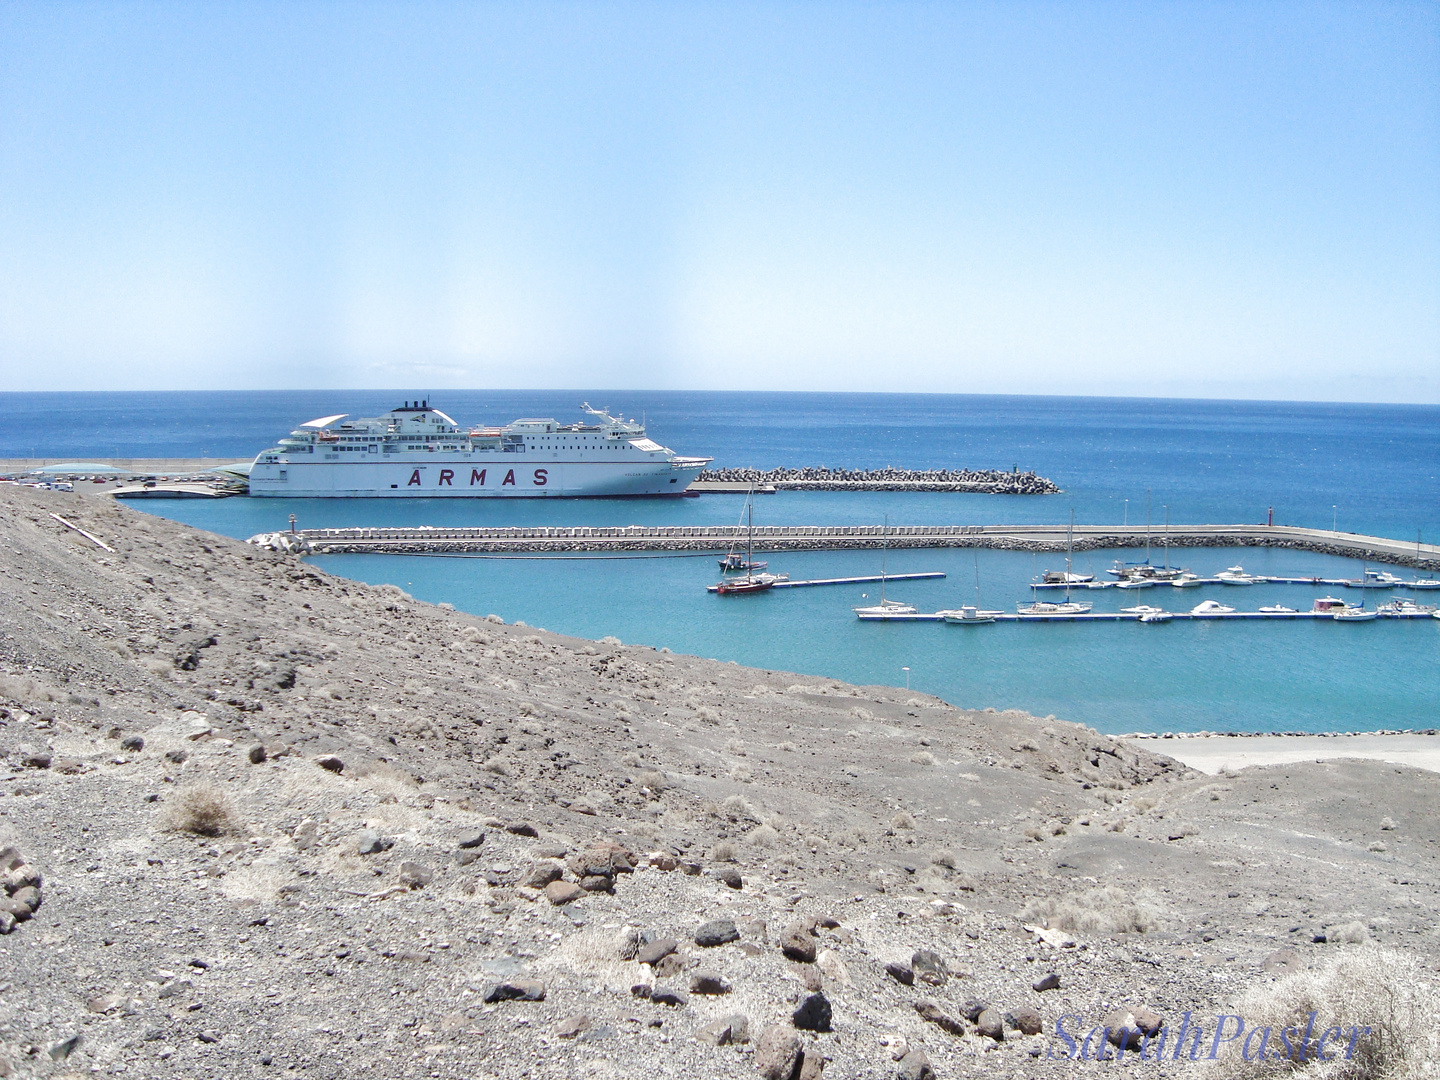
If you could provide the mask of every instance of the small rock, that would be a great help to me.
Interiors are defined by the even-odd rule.
[[[731,889],[740,890],[743,886],[743,880],[739,872],[734,867],[718,867],[712,872],[714,877]]]
[[[378,854],[393,846],[393,840],[383,837],[374,830],[362,830],[357,839],[357,852],[362,855]],[[309,832],[312,844],[315,829],[314,822],[309,822]],[[301,830],[305,828],[305,823],[302,823],[301,829],[297,829],[297,847],[301,846],[298,837]]]
[[[992,1008],[987,1008],[979,1014],[976,1020],[976,1027],[979,1034],[999,1042],[1004,1040],[1004,1029],[1003,1018],[999,1012]]]
[[[892,1036],[888,1041],[891,1059],[899,1063],[910,1051],[909,1041],[903,1036]],[[886,1040],[882,1040],[882,1045],[886,1044]]]
[[[12,913],[0,906],[0,935],[5,935],[12,932],[18,921]]]
[[[820,1032],[827,1032],[831,1030],[832,1008],[824,993],[815,993],[808,996],[792,1015],[792,1023],[797,1029]]]
[[[690,981],[690,992],[694,994],[713,995],[721,995],[731,993],[732,985],[719,973],[711,970],[701,970],[692,974]]]
[[[413,890],[423,888],[433,881],[434,874],[432,870],[421,863],[411,861],[401,862],[399,869],[399,882]]]
[[[835,951],[827,949],[822,951],[817,958],[817,966],[831,982],[848,987],[853,985],[848,969],[842,958]]]
[[[1139,1028],[1144,1034],[1153,1036],[1160,1030],[1164,1023],[1163,1017],[1152,1010],[1143,1007],[1132,1010],[1135,1021]]]
[[[822,1076],[825,1062],[823,1056],[813,1047],[810,1051],[802,1051],[801,1065],[798,1073],[797,1080],[818,1080]]]
[[[53,759],[52,754],[45,752],[26,754],[22,759],[23,766],[28,768],[43,769],[50,769]]]
[[[978,999],[971,998],[966,1001],[960,1010],[961,1015],[971,1023],[977,1023],[980,1015],[989,1008],[988,1004]]]
[[[1060,988],[1060,978],[1058,974],[1054,972],[1050,972],[1031,985],[1034,992],[1043,992]]]
[[[550,860],[544,860],[533,865],[521,883],[526,887],[542,889],[563,877],[563,867],[557,862]]]
[[[1037,1010],[1027,1006],[1023,1006],[1009,1012],[1005,1016],[1005,1021],[1008,1026],[1028,1036],[1039,1034],[1041,1030],[1043,1021]]]
[[[680,869],[686,876],[698,876],[703,871],[701,865],[697,862],[690,861],[680,862]]]
[[[78,1048],[82,1039],[81,1035],[77,1033],[62,1041],[51,1046],[48,1052],[53,1061],[58,1062],[64,1061]]]
[[[647,944],[642,945],[637,949],[635,958],[638,962],[652,966],[668,955],[675,952],[678,947],[677,939],[667,937],[658,939]]]
[[[484,1002],[488,1004],[511,1000],[534,1001],[544,1001],[547,989],[542,981],[531,979],[514,979],[499,982],[486,989],[483,995]]]
[[[62,775],[77,775],[84,769],[79,759],[71,757],[62,757],[54,760],[52,767],[54,771]]]
[[[119,994],[110,994],[93,998],[88,1001],[86,1006],[89,1012],[103,1015],[119,1007],[126,1000],[124,996]]]
[[[893,979],[905,986],[912,986],[914,982],[914,974],[910,966],[897,962],[890,962],[885,964],[885,970]]]
[[[344,761],[335,755],[321,755],[315,759],[315,763],[324,770],[338,774],[344,771]]]
[[[587,892],[599,892],[614,893],[614,878],[608,875],[587,875],[579,881],[580,888]]]
[[[268,752],[264,745],[258,744],[251,747],[246,755],[251,764],[257,765],[265,763],[268,759]]]
[[[652,991],[652,986],[647,983],[638,983],[631,986],[631,993],[633,997],[644,999],[649,999]]]
[[[795,969],[807,991],[814,993],[822,990],[824,985],[823,975],[817,967],[812,965],[796,964]]]
[[[677,988],[656,986],[651,990],[650,999],[657,1004],[673,1007],[687,1006],[690,998],[686,992]]]
[[[199,1042],[210,1044],[218,1043],[222,1037],[219,1033],[212,1030],[203,1030],[196,1035]]]
[[[896,1073],[896,1080],[934,1080],[935,1074],[927,1055],[919,1048],[910,1050],[900,1061]]]
[[[544,894],[552,905],[559,906],[573,902],[585,896],[585,891],[575,884],[563,881],[553,881],[544,888]]]
[[[715,1046],[721,1046],[748,1042],[749,1037],[748,1026],[748,1018],[743,1014],[734,1014],[707,1023],[697,1030],[694,1037],[698,1041]]]
[[[927,984],[938,987],[944,986],[948,980],[948,970],[944,960],[936,952],[929,950],[917,950],[911,958],[911,966],[916,979]]]
[[[168,982],[161,986],[157,995],[161,1000],[179,996],[187,992],[193,988],[193,983],[187,979],[179,979]]]
[[[811,928],[801,921],[789,925],[781,933],[779,945],[781,951],[787,958],[800,963],[813,963],[817,955],[817,945]]]
[[[183,764],[187,761],[189,756],[188,752],[182,749],[173,749],[165,753],[164,757],[166,761],[178,765]]]
[[[538,837],[538,832],[534,825],[522,821],[520,822],[512,822],[505,825],[506,831],[514,835],[534,838]]]
[[[468,850],[477,848],[481,846],[486,838],[486,833],[481,831],[463,834],[456,844],[458,848],[464,850]]]
[[[723,918],[710,921],[703,924],[695,931],[694,940],[697,945],[704,947],[714,947],[738,940],[740,936],[738,929],[732,919]]]
[[[145,739],[138,735],[130,735],[121,740],[120,745],[121,749],[128,752],[137,753],[143,750],[145,745]]]
[[[24,865],[24,860],[18,848],[10,844],[0,849],[0,871],[9,871]]]
[[[677,869],[679,862],[674,856],[664,852],[652,852],[647,857],[648,864],[660,870],[668,872]]]
[[[914,1003],[914,1007],[922,1019],[935,1024],[950,1034],[960,1036],[965,1034],[965,1028],[962,1021],[945,1013],[935,1002],[927,999],[922,999]]]
[[[574,1038],[591,1029],[593,1025],[591,1018],[583,1014],[575,1014],[559,1022],[554,1028],[554,1032],[557,1037],[564,1039]]]
[[[534,854],[539,858],[554,859],[564,859],[567,854],[568,849],[562,844],[546,844],[537,846],[534,850]]]
[[[679,953],[672,953],[664,957],[653,966],[653,970],[657,978],[668,978],[680,974],[685,968],[685,962]]]
[[[776,1024],[764,1029],[757,1044],[754,1056],[755,1067],[765,1080],[791,1080],[799,1064],[801,1053],[801,1040],[794,1030],[783,1025]]]
[[[28,886],[39,888],[43,883],[42,875],[38,869],[32,865],[22,862],[5,872],[3,879],[3,886],[9,893]]]
[[[193,957],[187,963],[187,965],[202,971],[209,970],[212,966],[210,962],[200,957]]]

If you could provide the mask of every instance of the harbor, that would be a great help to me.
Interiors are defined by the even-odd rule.
[[[1276,612],[1252,611],[1231,611],[1227,612],[1162,612],[1166,620],[1207,621],[1302,620],[1337,621],[1335,611],[1298,611]],[[1147,613],[1114,612],[1088,613],[1039,614],[1000,612],[983,612],[989,622],[1043,623],[1054,622],[1144,622]],[[856,613],[859,620],[869,622],[944,622],[947,612],[911,613],[878,613]],[[1388,613],[1374,612],[1376,618],[1412,620],[1429,620],[1436,616],[1432,610]]]
[[[781,579],[773,581],[770,587],[775,589],[849,585],[882,582],[943,579],[947,576],[944,572],[920,572],[912,573],[874,575],[802,580]],[[707,586],[707,591],[714,592],[720,591],[718,585]]]

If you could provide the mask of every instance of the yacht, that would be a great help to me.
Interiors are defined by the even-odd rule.
[[[1357,607],[1348,607],[1334,612],[1332,618],[1336,621],[1371,621],[1377,619],[1379,615],[1378,610],[1371,609],[1367,610],[1362,605]]]
[[[857,606],[852,609],[857,616],[880,618],[897,615],[912,615],[918,613],[918,608],[913,605],[893,600],[882,598],[879,604],[866,606]]]
[[[1243,566],[1236,565],[1226,569],[1216,575],[1217,580],[1225,585],[1244,586],[1255,585],[1261,579],[1245,572]]]
[[[1283,605],[1270,605],[1263,606],[1258,609],[1260,613],[1273,615],[1284,614],[1298,614],[1297,610]]]
[[[1148,614],[1162,613],[1163,609],[1148,605],[1138,605],[1121,609],[1122,613],[1138,615],[1142,616]]]
[[[1196,587],[1202,585],[1202,580],[1195,574],[1188,571],[1183,571],[1180,575],[1169,582],[1173,587],[1185,588]]]
[[[1017,612],[1022,615],[1077,615],[1090,613],[1093,605],[1087,602],[1070,601],[1060,602],[1036,601],[1029,604],[1017,604]]]
[[[1222,604],[1214,600],[1205,600],[1191,610],[1191,616],[1213,616],[1234,613],[1236,609]]]
[[[1152,611],[1141,615],[1139,622],[1147,624],[1166,623],[1171,621],[1174,617],[1172,613],[1161,611]]]
[[[520,418],[503,427],[464,427],[424,400],[406,403],[377,417],[348,419],[346,413],[322,417],[300,425],[277,445],[258,454],[249,468],[249,494],[262,497],[349,498],[580,497],[682,495],[711,458],[683,457],[650,439],[643,424],[581,405],[593,422],[562,424],[552,418]]]
[[[1386,589],[1407,584],[1399,577],[1392,573],[1375,569],[1364,569],[1361,578],[1345,580],[1344,584],[1348,587],[1367,589],[1371,588]]]
[[[1312,613],[1321,614],[1343,610],[1349,606],[1345,600],[1338,598],[1328,596],[1315,599],[1312,605]]]
[[[997,617],[1002,612],[981,610],[973,605],[964,605],[960,609],[943,611],[939,613],[945,622],[951,624],[969,625],[990,624],[995,622]]]

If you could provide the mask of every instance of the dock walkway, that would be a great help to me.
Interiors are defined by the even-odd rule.
[[[421,527],[413,528],[347,528],[302,530],[293,534],[260,534],[250,542],[317,554],[381,553],[413,555],[475,553],[575,552],[724,551],[747,536],[743,526],[494,527]],[[754,552],[900,548],[987,548],[1032,552],[1060,552],[1066,548],[1067,525],[851,526],[766,526],[754,528]],[[1278,547],[1412,567],[1425,571],[1440,571],[1440,547],[1382,537],[1289,526],[1243,525],[1171,525],[1163,538],[1150,529],[1147,541],[1153,547]],[[1143,547],[1147,543],[1145,526],[1080,526],[1074,528],[1075,550]]]

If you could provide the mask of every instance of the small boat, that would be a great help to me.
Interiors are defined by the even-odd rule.
[[[1128,578],[1118,582],[1113,586],[1122,589],[1132,589],[1151,588],[1160,583],[1155,580],[1150,578]]]
[[[1094,581],[1093,575],[1085,575],[1066,571],[1062,572],[1045,570],[1042,579],[1043,583],[1052,585],[1067,584],[1077,585],[1090,583]]]
[[[1402,579],[1390,572],[1367,568],[1362,570],[1362,577],[1358,579],[1349,579],[1343,583],[1348,587],[1366,589],[1372,588],[1387,589],[1406,584]]]
[[[1164,609],[1148,605],[1138,605],[1121,609],[1122,613],[1129,614],[1133,614],[1142,616],[1147,614],[1160,613]]]
[[[1409,588],[1415,590],[1440,590],[1440,579],[1418,579],[1407,584]]]
[[[725,572],[752,572],[766,569],[769,563],[765,561],[747,561],[739,552],[733,552],[718,561],[720,569]]]
[[[878,605],[859,606],[852,609],[857,616],[883,617],[894,615],[912,615],[918,613],[918,609],[913,605],[883,598]]]
[[[1214,600],[1206,600],[1195,606],[1191,611],[1191,616],[1210,616],[1234,613],[1235,608],[1224,605]]]
[[[1174,617],[1171,613],[1162,611],[1150,611],[1140,617],[1139,621],[1146,624],[1163,623],[1171,621]]]
[[[1349,606],[1345,600],[1338,598],[1328,596],[1315,599],[1312,605],[1312,613],[1321,614],[1344,610]]]
[[[1197,587],[1203,583],[1198,576],[1187,571],[1180,574],[1180,575],[1169,582],[1172,586],[1182,588]]]
[[[1090,613],[1093,605],[1086,602],[1067,601],[1058,603],[1045,601],[1038,601],[1028,604],[1017,604],[1017,612],[1022,615],[1077,615]]]
[[[1382,616],[1391,617],[1414,617],[1427,615],[1433,613],[1438,609],[1433,605],[1423,605],[1407,598],[1395,598],[1383,604],[1379,605],[1377,609]]]
[[[1263,614],[1298,614],[1297,609],[1281,605],[1269,605],[1258,608],[1259,612]]]
[[[1247,586],[1253,585],[1260,579],[1245,572],[1243,566],[1237,565],[1228,568],[1216,575],[1217,580],[1226,585]]]
[[[747,574],[743,577],[725,579],[714,587],[714,591],[721,595],[729,595],[753,593],[770,590],[778,581],[786,580],[786,575],[775,575],[763,574]]]
[[[959,609],[939,612],[944,621],[949,624],[970,625],[990,624],[995,622],[997,617],[1001,612],[981,610],[972,605],[965,605]]]
[[[1379,614],[1378,610],[1369,610],[1361,607],[1348,607],[1333,613],[1332,618],[1337,621],[1371,621],[1377,619]]]

